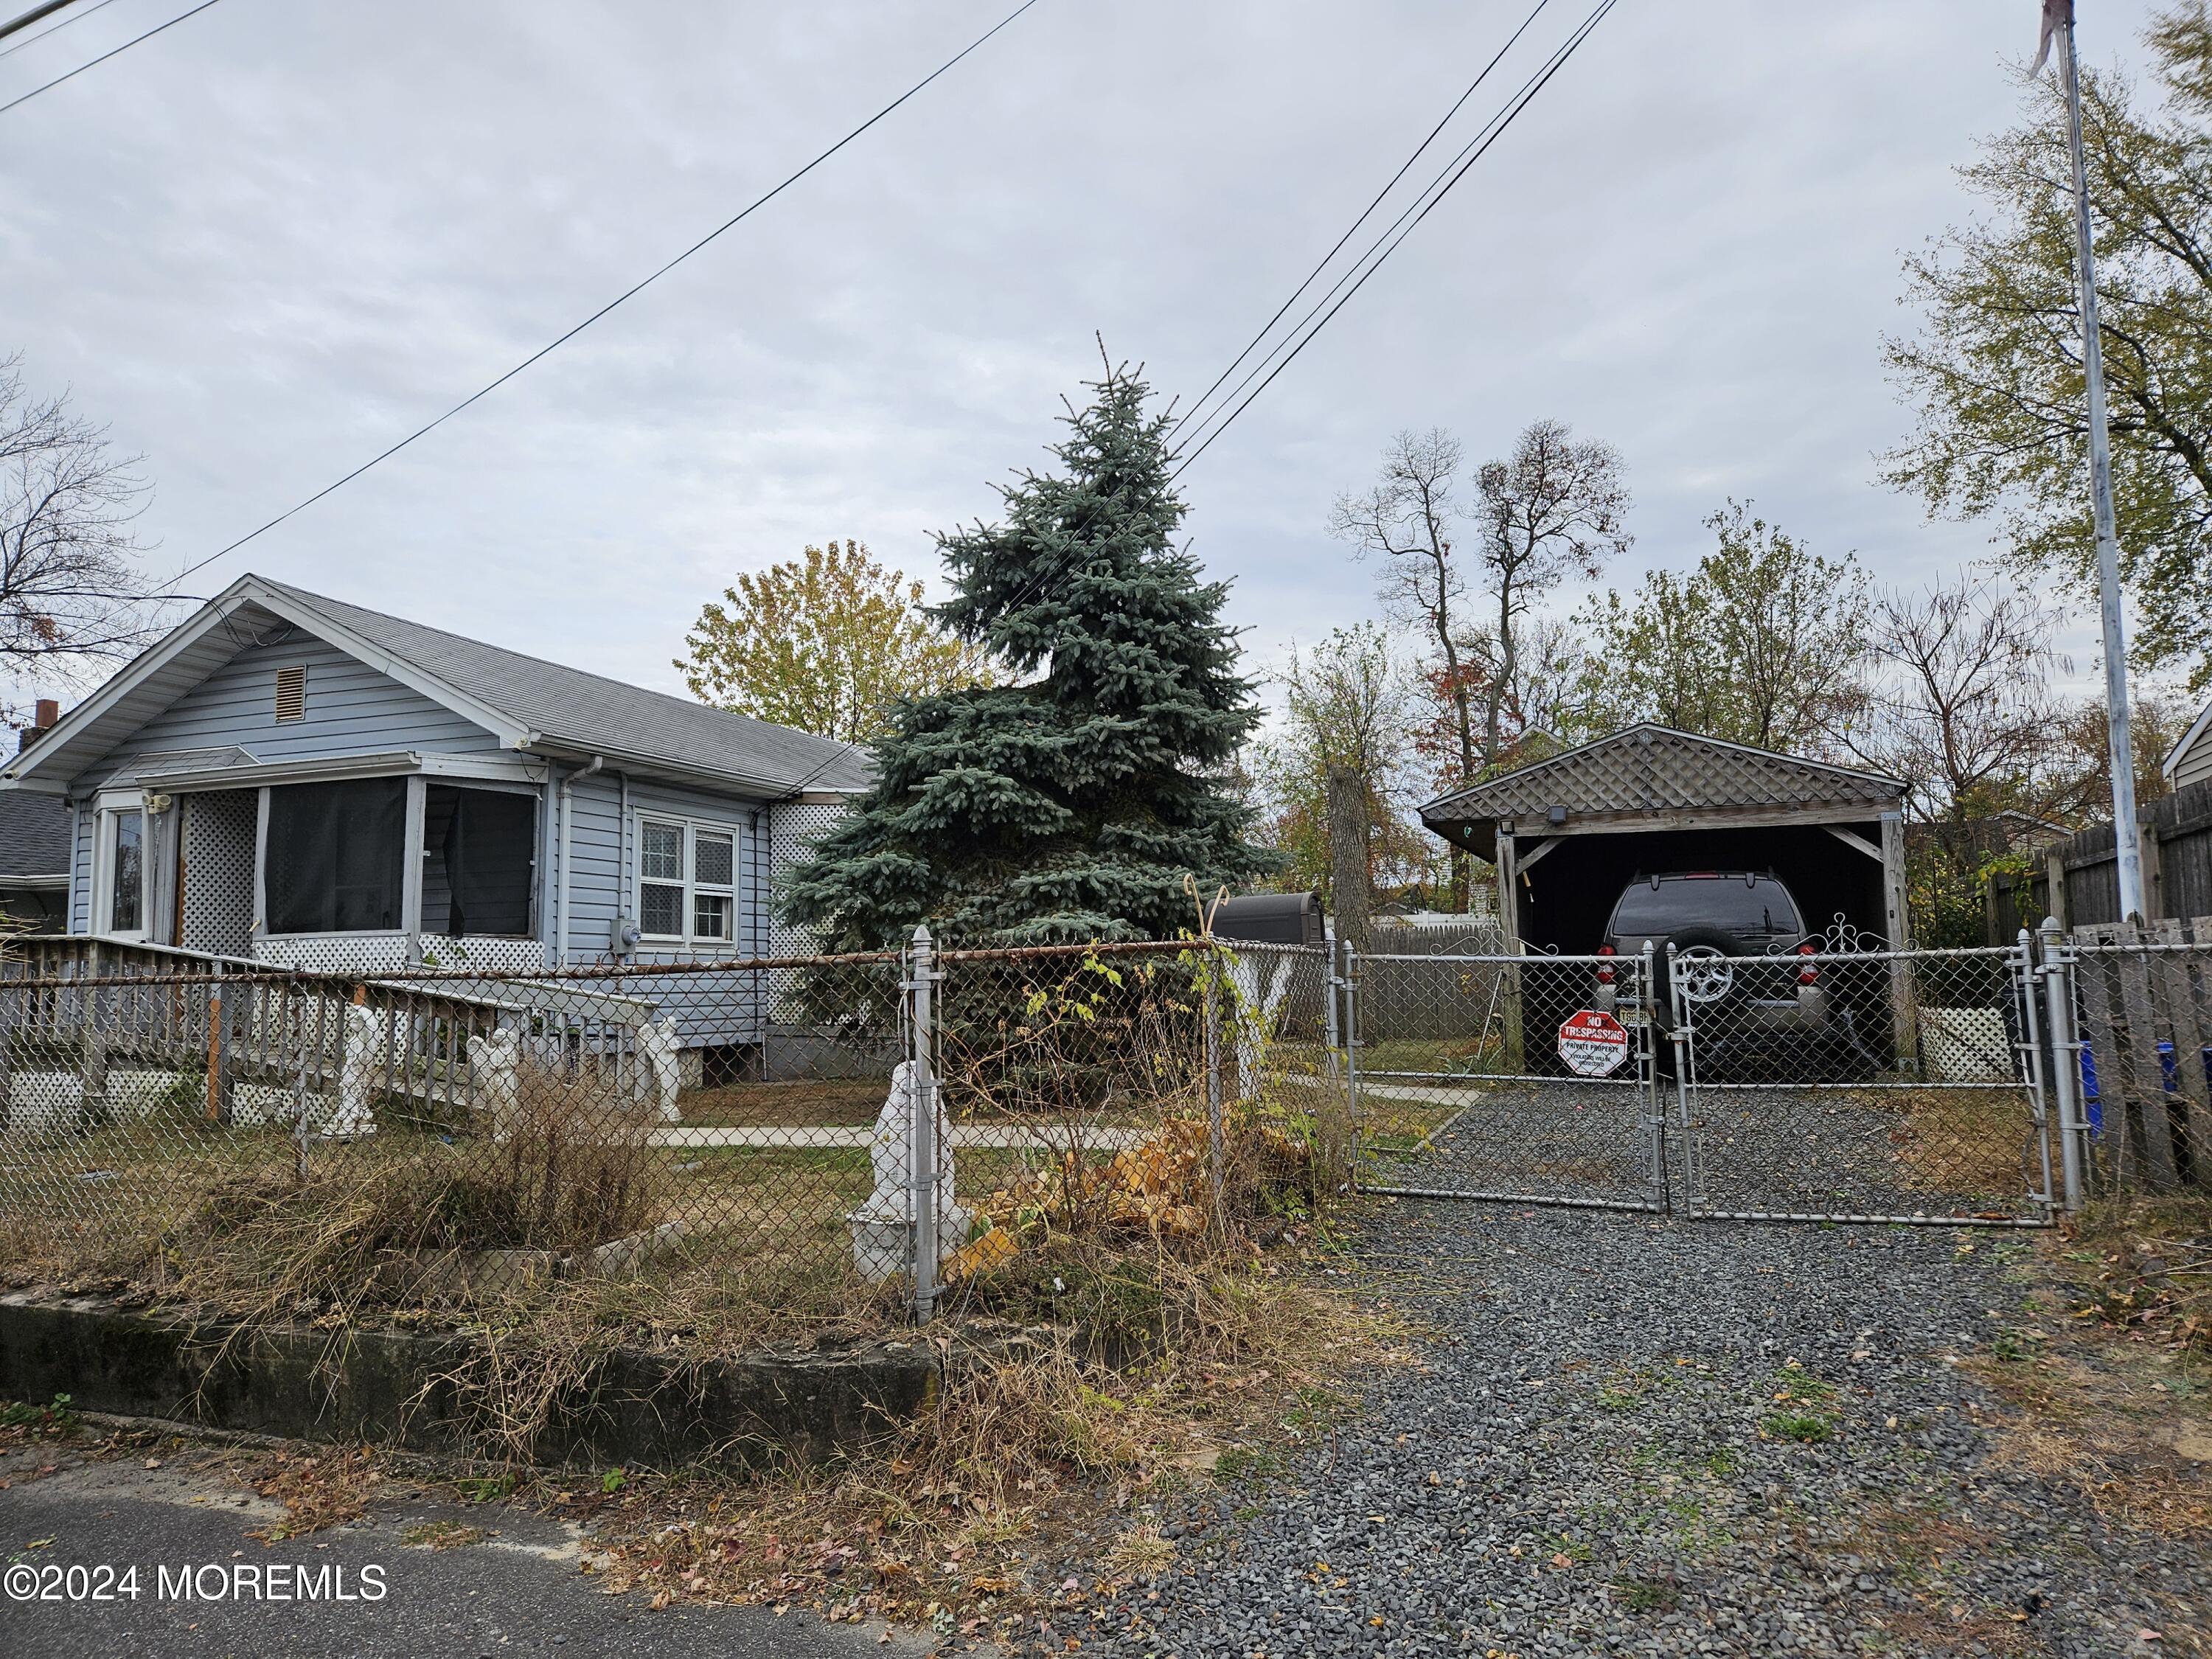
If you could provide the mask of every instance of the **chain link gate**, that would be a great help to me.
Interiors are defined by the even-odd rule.
[[[1625,1209],[1717,1218],[2044,1225],[2053,1214],[2052,1134],[2039,971],[2024,945],[2006,951],[1796,951],[1750,957],[1693,951],[1654,957],[1342,954],[1346,1059],[1364,1188],[1381,1194]]]
[[[2025,944],[2009,949],[1828,951],[1808,945],[1790,952],[1745,957],[1709,950],[1669,951],[1657,968],[1672,1025],[1674,1188],[1685,1213],[1714,1218],[2044,1225],[2052,1215],[2051,1146],[2037,975]]]
[[[1652,957],[1366,954],[1347,951],[1348,1065],[1363,1187],[1379,1193],[1663,1212],[1668,1204]]]

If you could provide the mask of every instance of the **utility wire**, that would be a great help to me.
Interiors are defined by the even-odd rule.
[[[218,0],[202,0],[200,3],[77,67],[0,106],[0,114],[4,114],[44,93],[76,76],[141,43],[210,8]]]
[[[1551,0],[1539,0],[1526,19],[1471,82],[1393,176],[1244,349],[1176,421],[1172,430],[1178,431],[1197,416],[1200,410],[1319,277],[1362,226],[1371,216],[1501,61],[1542,13]]]
[[[549,343],[453,406],[331,483],[229,544],[180,570],[153,592],[156,594],[261,536],[404,450],[552,353],[726,233],[870,130],[1041,2],[1024,0],[1011,13],[930,73],[726,221]]]
[[[1354,261],[1354,270],[1358,270],[1363,264],[1367,264],[1367,260],[1379,246],[1382,246],[1382,242],[1389,239],[1389,234],[1401,226],[1405,226],[1405,229],[1398,236],[1398,241],[1405,241],[1405,238],[1422,219],[1429,214],[1429,208],[1433,208],[1438,201],[1443,201],[1453,185],[1457,184],[1467,173],[1467,169],[1482,159],[1482,150],[1489,150],[1489,146],[1504,132],[1504,128],[1513,123],[1513,118],[1528,106],[1528,100],[1533,100],[1536,93],[1544,88],[1544,82],[1548,82],[1569,58],[1572,58],[1577,46],[1581,46],[1584,40],[1589,40],[1589,33],[1601,21],[1608,11],[1612,11],[1615,4],[1620,4],[1620,0],[1601,0],[1601,3],[1597,8],[1597,11],[1593,11],[1572,35],[1569,35],[1565,45],[1556,51],[1553,51],[1553,54],[1548,59],[1543,68],[1537,71],[1537,76],[1534,76],[1522,86],[1521,93],[1516,93],[1516,97],[1509,97],[1504,106],[1504,111],[1500,111],[1500,115],[1493,115],[1474,139],[1468,139],[1468,143],[1452,159],[1444,165],[1444,169],[1437,177],[1443,183],[1443,191],[1437,191],[1437,184],[1432,180],[1426,191],[1422,191],[1419,197],[1413,200],[1413,207],[1407,209],[1389,227],[1389,230],[1385,230],[1381,237],[1370,246],[1370,250],[1361,255],[1358,261]],[[1316,265],[1311,276],[1308,276],[1298,287],[1298,292],[1295,295],[1291,295],[1283,306],[1267,322],[1267,327],[1261,331],[1261,334],[1237,357],[1237,362],[1232,363],[1228,368],[1224,370],[1214,383],[1212,387],[1208,387],[1205,396],[1212,396],[1212,392],[1221,384],[1221,380],[1227,380],[1237,368],[1237,362],[1245,362],[1245,357],[1249,356],[1261,339],[1266,337],[1276,321],[1280,321],[1284,312],[1287,312],[1297,301],[1298,295],[1302,295],[1309,288],[1312,288],[1312,284],[1322,270],[1329,262],[1329,258],[1334,258],[1338,252],[1358,228],[1361,223],[1364,223],[1376,207],[1376,204],[1370,204],[1367,208],[1367,212],[1364,212],[1352,225],[1352,230],[1348,230],[1339,239],[1335,248],[1332,248],[1328,255],[1328,258],[1322,258],[1320,265]],[[1549,0],[1537,0],[1537,9],[1528,15],[1528,18],[1513,34],[1513,40],[1509,40],[1504,49],[1501,49],[1497,58],[1491,58],[1491,62],[1483,68],[1482,75],[1475,78],[1475,84],[1468,87],[1467,93],[1462,93],[1457,104],[1454,104],[1450,110],[1444,117],[1444,122],[1438,122],[1435,131],[1431,131],[1427,139],[1423,139],[1419,150],[1413,150],[1413,155],[1407,158],[1407,162],[1395,174],[1382,190],[1382,194],[1376,198],[1376,202],[1389,195],[1392,188],[1395,188],[1395,184],[1407,174],[1407,168],[1411,168],[1414,161],[1418,161],[1423,150],[1426,150],[1436,137],[1437,131],[1442,131],[1445,122],[1449,122],[1452,116],[1460,111],[1460,104],[1464,104],[1469,95],[1475,91],[1475,87],[1482,83],[1482,76],[1489,76],[1489,70],[1498,65],[1498,58],[1504,58],[1504,53],[1513,46],[1513,42],[1522,38],[1522,33],[1526,33],[1526,29],[1531,22],[1535,22],[1535,13],[1541,10]],[[1290,368],[1290,358],[1283,358],[1283,362],[1277,368],[1275,372],[1268,376],[1267,380],[1261,380],[1261,385],[1253,392],[1251,396],[1232,410],[1221,425],[1215,427],[1212,435],[1207,435],[1205,441],[1188,456],[1182,460],[1172,473],[1168,473],[1168,483],[1173,483],[1177,477],[1182,477],[1184,469],[1205,452],[1206,445],[1212,445],[1212,441],[1225,431],[1228,428],[1228,423],[1248,409],[1252,403],[1252,399],[1267,389],[1267,380],[1274,380],[1274,374],[1281,374],[1285,368]],[[831,768],[847,757],[860,749],[860,744],[842,744],[834,754],[830,754],[830,759],[826,759],[819,765],[806,775],[782,795],[785,801],[788,801],[799,794],[805,794],[811,784],[815,783]],[[1352,299],[1352,295],[1346,295],[1340,301],[1336,301],[1336,307],[1321,319],[1321,325],[1316,325],[1303,341],[1299,341],[1296,349],[1289,355],[1292,358],[1305,349],[1305,345],[1321,331],[1321,327],[1325,327],[1329,320],[1329,316],[1336,316],[1336,312],[1340,312]],[[1044,577],[1035,577],[1025,584],[1006,604],[1010,606],[1018,606],[1018,604],[1025,604],[1035,598],[1038,589],[1044,586]],[[1358,283],[1363,283],[1382,265],[1383,258],[1389,258],[1389,253],[1399,243],[1392,243],[1382,254],[1382,258],[1377,258],[1374,262],[1374,265],[1370,265],[1351,290],[1355,294],[1358,291]],[[1343,288],[1343,283],[1349,279],[1349,271],[1347,276],[1339,279],[1335,288],[1329,289],[1329,295],[1322,295],[1321,299],[1321,305],[1328,305],[1330,296],[1336,294],[1336,288]],[[1420,209],[1420,216],[1413,220],[1413,226],[1407,226],[1407,217],[1413,211],[1413,208]],[[1307,316],[1298,323],[1298,327],[1305,327],[1306,321],[1312,321],[1313,312],[1307,312]],[[1243,392],[1246,385],[1249,385],[1249,376],[1245,376],[1245,380],[1237,387],[1237,392]],[[1270,358],[1264,358],[1261,362],[1261,368],[1265,368],[1265,362],[1271,361],[1274,354],[1270,354]],[[1083,525],[1079,525],[1074,528],[1081,531],[1088,526],[1088,519]],[[1429,199],[1428,208],[1420,208],[1420,205],[1425,199]],[[1093,507],[1093,519],[1097,514],[1097,507]],[[1291,330],[1291,337],[1297,337],[1297,330]],[[1281,352],[1281,347],[1276,347],[1276,352]],[[1468,155],[1468,150],[1474,150],[1474,155]],[[1453,173],[1453,168],[1458,168],[1458,173]],[[1433,200],[1429,198],[1431,195],[1433,191]],[[1255,369],[1255,374],[1260,369]],[[1198,402],[1203,404],[1203,398]],[[1480,145],[1480,149],[1474,147]]]
[[[1387,258],[1405,230],[1419,222],[1456,179],[1466,164],[1496,138],[1544,79],[1571,55],[1607,6],[1601,3],[1496,112],[1480,128],[1397,216],[1343,272],[1306,313],[1231,390],[1229,398],[1184,438],[1184,447],[1192,453],[1194,440],[1211,441],[1206,428],[1225,423],[1238,397],[1285,353],[1301,348],[1300,333],[1351,285],[1364,282],[1369,261]]]
[[[94,3],[23,41],[0,51],[0,58],[9,56],[87,17],[112,3],[114,0],[96,0]],[[48,8],[39,8],[8,26],[0,27],[0,40],[50,13]]]
[[[1297,342],[1265,379],[1229,411],[1200,444],[1182,459],[1170,479],[1179,477],[1306,348],[1352,299],[1382,265],[1510,127],[1618,3],[1620,0],[1602,0],[1583,23],[1516,98],[1473,150],[1412,218],[1371,259],[1340,299],[1314,322]]]

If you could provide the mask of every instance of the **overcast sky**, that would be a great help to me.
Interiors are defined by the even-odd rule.
[[[732,576],[848,535],[915,574],[936,572],[930,532],[995,510],[990,483],[1039,459],[1060,398],[1097,367],[1094,333],[1186,398],[1212,380],[1524,16],[1531,0],[1048,0],[748,222],[435,434],[188,583],[204,595],[247,570],[669,690],[685,624]],[[515,362],[686,245],[1003,15],[1012,0],[659,0],[649,7],[581,0],[229,0],[0,118],[0,347],[143,455],[159,490],[143,521],[165,575],[291,505]],[[1735,495],[1826,552],[1853,550],[1882,577],[1921,580],[1987,554],[1987,529],[1935,523],[1875,483],[1874,455],[1907,429],[1880,364],[1881,333],[1900,327],[1899,257],[1966,210],[1950,170],[2017,108],[2006,64],[2033,50],[2036,0],[1628,0],[1321,338],[1186,476],[1196,550],[1233,587],[1255,662],[1374,610],[1372,577],[1322,530],[1334,493],[1364,483],[1395,428],[1446,425],[1480,458],[1543,416],[1618,446],[1635,494],[1636,549],[1614,580],[1704,552],[1703,518]],[[0,103],[185,9],[185,0],[120,0],[0,62]],[[1589,8],[1556,0],[1462,118],[1470,132]],[[2092,0],[2081,8],[2088,59],[2136,64],[2148,0]]]

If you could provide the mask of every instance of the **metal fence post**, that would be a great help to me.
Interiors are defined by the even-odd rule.
[[[1347,1109],[1355,1136],[1358,1134],[1362,1121],[1357,1057],[1361,1044],[1358,1011],[1358,951],[1348,939],[1344,945],[1345,1026],[1343,1034],[1346,1070]]]
[[[1698,1165],[1697,1134],[1692,1115],[1691,1075],[1693,1066],[1694,1034],[1680,976],[1675,971],[1674,948],[1671,941],[1667,945],[1669,1038],[1674,1058],[1678,1130],[1680,1144],[1683,1198],[1685,1211],[1694,1214],[1702,1202],[1701,1176]]]
[[[2057,1200],[2054,1197],[2051,1147],[2054,1118],[2051,1107],[2050,1079],[2040,1008],[2041,971],[2037,966],[2032,934],[2024,927],[2019,930],[2014,955],[2008,961],[2017,1013],[2021,1021],[2020,1039],[2014,1046],[2028,1090],[2040,1161],[2040,1199],[2046,1217]]]
[[[1657,1001],[1656,942],[1647,939],[1643,951],[1638,1000],[1642,1017],[1639,1046],[1652,1171],[1651,1202],[1661,1212],[1668,1209],[1666,1149],[1666,1112],[1661,1102],[1657,1044],[1660,1037],[1661,1017]]]
[[[2058,1121],[2063,1207],[2068,1213],[2078,1213],[2083,1205],[2086,1127],[2082,1121],[2081,1052],[2073,991],[2074,951],[2053,919],[2046,919],[2039,933],[2044,963],[2045,1003]]]
[[[933,942],[927,927],[918,925],[913,936],[909,985],[912,999],[913,1083],[908,1145],[914,1307],[917,1323],[929,1322],[939,1288],[938,1209],[937,1089],[933,1064],[935,1042]]]
[[[1202,1045],[1208,1118],[1210,1193],[1217,1224],[1220,1222],[1225,1178],[1225,1145],[1220,1006],[1218,980],[1224,961],[1223,949],[1208,940],[1205,947],[1208,955],[1203,977],[1203,1017]],[[1239,1079],[1249,1093],[1249,1080]]]

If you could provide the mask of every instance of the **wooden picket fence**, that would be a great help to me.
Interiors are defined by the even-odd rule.
[[[2106,1194],[2212,1189],[2212,917],[2160,921],[2138,930],[2112,923],[2078,927],[2072,933],[2072,963],[2085,1107],[2090,1127],[2091,1173],[2096,1189]]]

